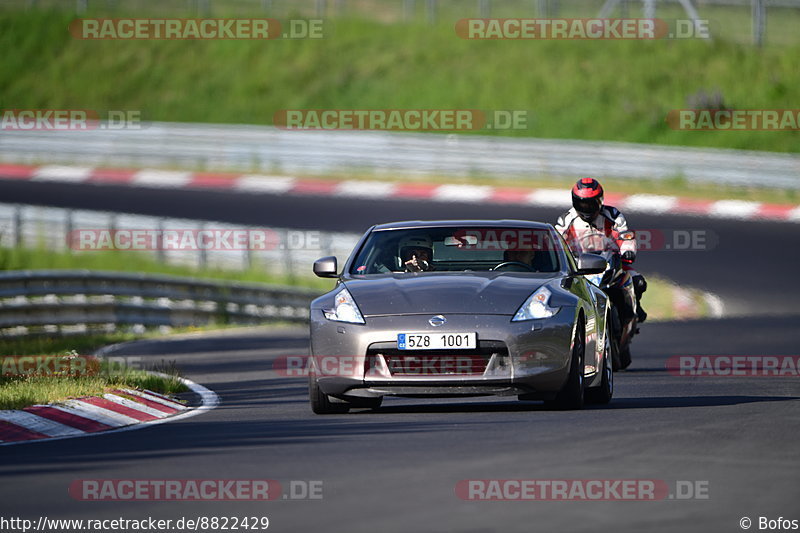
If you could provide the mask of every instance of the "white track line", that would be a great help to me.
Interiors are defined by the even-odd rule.
[[[152,170],[146,169],[135,173],[132,180],[133,184],[146,187],[169,188],[181,188],[186,187],[191,180],[193,176],[192,172]]]
[[[82,182],[89,179],[94,169],[91,167],[49,165],[36,168],[34,171],[31,179],[35,181],[50,181],[76,183]]]
[[[674,196],[668,196],[644,194],[636,194],[628,197],[622,201],[623,208],[628,211],[650,212],[657,213],[664,213],[673,210],[678,203],[678,198]]]
[[[159,418],[164,417],[168,414],[153,408],[142,403],[136,402],[130,399],[110,393],[106,393],[102,397],[119,405]]]
[[[234,190],[258,193],[264,193],[279,194],[288,192],[293,188],[297,180],[293,177],[283,176],[251,175],[245,175],[235,179]]]
[[[67,413],[73,415],[107,425],[113,427],[119,427],[127,425],[130,422],[124,422],[119,419],[113,418],[100,411],[100,409],[92,410],[87,409],[79,403],[75,405],[58,404],[48,405],[44,407],[51,407]]]
[[[99,415],[112,420],[116,420],[115,426],[122,426],[139,423],[139,420],[130,416],[98,406],[93,405],[79,400],[66,400],[63,404],[76,410]]]
[[[466,185],[454,184],[445,184],[434,189],[431,199],[436,201],[453,202],[480,202],[488,200],[493,193],[493,187],[487,186]]]
[[[367,181],[350,180],[352,181],[344,181],[339,183],[336,188],[334,194],[339,196],[352,197],[375,198],[385,198],[390,197],[394,194],[396,187],[394,183],[389,182]]]
[[[130,389],[121,388],[120,390],[127,393],[131,395],[142,397],[155,403],[158,403],[167,407],[179,410],[183,410],[187,408],[186,406],[176,402],[165,399],[163,397],[148,393]]]
[[[534,205],[558,207],[568,208],[571,204],[571,194],[569,190],[565,189],[537,189],[529,194],[527,197],[527,202]]]
[[[708,214],[715,217],[744,219],[751,218],[757,215],[761,205],[759,202],[755,202],[736,200],[722,200],[711,203]]]
[[[33,431],[52,437],[65,437],[83,435],[83,431],[37,415],[25,411],[17,410],[4,410],[0,412],[0,419]]]

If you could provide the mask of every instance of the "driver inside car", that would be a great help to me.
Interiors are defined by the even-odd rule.
[[[524,263],[525,265],[532,266],[533,260],[535,256],[535,250],[516,249],[514,250],[508,250],[504,252],[504,262],[513,262]]]
[[[404,238],[399,244],[398,249],[398,256],[400,260],[401,266],[407,272],[417,272],[433,270],[432,260],[433,254],[432,242],[429,236],[412,236]]]

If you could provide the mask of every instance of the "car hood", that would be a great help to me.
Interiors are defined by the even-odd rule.
[[[465,274],[429,273],[401,274],[363,279],[346,279],[344,284],[355,300],[362,314],[366,316],[417,314],[490,314],[513,315],[530,295],[541,286],[553,280],[553,274],[534,276],[524,274],[487,272]]]

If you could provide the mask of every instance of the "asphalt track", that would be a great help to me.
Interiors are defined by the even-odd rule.
[[[276,356],[305,353],[307,338],[303,330],[225,332],[215,336],[135,343],[118,352],[156,361],[175,359],[189,378],[218,392],[223,405],[198,417],[122,434],[0,448],[1,516],[68,518],[166,518],[208,516],[269,516],[272,531],[435,531],[741,531],[739,520],[747,515],[758,529],[758,517],[800,519],[797,466],[800,461],[800,389],[797,378],[688,378],[671,376],[664,367],[670,355],[797,355],[797,267],[798,225],[639,215],[629,222],[638,229],[706,231],[715,244],[708,249],[692,251],[666,250],[642,254],[637,264],[647,275],[657,274],[716,293],[727,303],[729,319],[646,324],[635,343],[632,369],[617,375],[615,398],[610,405],[573,412],[548,412],[538,404],[496,399],[442,400],[389,399],[379,412],[356,411],[344,416],[314,417],[307,406],[305,379],[280,376],[271,367]],[[373,223],[399,219],[468,217],[555,219],[556,211],[508,206],[298,197],[0,182],[2,200],[311,229],[361,231]],[[323,500],[255,502],[77,502],[66,491],[76,479],[200,479],[276,479],[286,488],[291,480],[321,480]],[[708,499],[671,499],[653,502],[464,502],[455,495],[456,482],[469,479],[648,479],[708,483]]]

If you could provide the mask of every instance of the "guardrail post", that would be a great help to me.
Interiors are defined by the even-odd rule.
[[[198,244],[198,268],[202,270],[206,268],[207,264],[207,251],[203,246],[199,246],[199,241]],[[199,236],[199,232],[204,230],[206,227],[206,223],[201,223],[199,228],[198,235]],[[197,242],[197,237],[195,239]]]
[[[426,16],[428,24],[435,24],[437,17],[437,0],[426,0]]]
[[[551,16],[550,9],[550,0],[537,0],[537,16],[540,18],[548,18]]]
[[[88,5],[88,0],[76,0],[76,12],[80,14],[80,13],[84,13],[87,9]]]
[[[332,234],[327,233],[323,233],[320,237],[322,252],[321,257],[334,255],[332,249]]]
[[[157,243],[155,253],[156,261],[162,264],[166,262],[164,247],[164,219],[159,217],[157,224]]]
[[[327,1],[325,0],[316,0],[316,16],[321,18],[325,16],[327,8]]]
[[[285,273],[288,279],[293,281],[295,278],[293,270],[293,264],[289,242],[289,231],[283,228],[280,232],[280,246],[282,258]]]
[[[196,15],[205,16],[209,15],[211,11],[211,7],[210,0],[190,0],[194,6],[194,10]]]
[[[411,21],[414,19],[415,9],[415,0],[403,0],[403,19],[406,21]]]
[[[253,250],[248,246],[244,252],[243,259],[242,270],[252,270],[254,261],[253,256]]]
[[[266,12],[266,13],[270,13],[272,9],[272,0],[262,0],[261,4],[262,6],[262,10]]]
[[[66,251],[68,254],[72,252],[72,237],[74,228],[73,215],[74,213],[72,209],[68,209],[65,213],[65,225],[63,239],[63,243],[66,247]]]
[[[22,210],[21,206],[17,205],[14,209],[14,215],[13,213],[14,221],[14,232],[13,243],[15,247],[21,247],[23,244],[23,231]]]
[[[753,40],[753,44],[759,47],[763,45],[766,21],[766,11],[765,0],[752,0],[752,20]]]
[[[490,0],[478,0],[478,9],[480,18],[490,18],[491,14],[491,4]]]
[[[654,19],[656,15],[656,5],[655,0],[643,0],[643,18],[648,19]],[[623,1],[623,6],[625,3]]]

